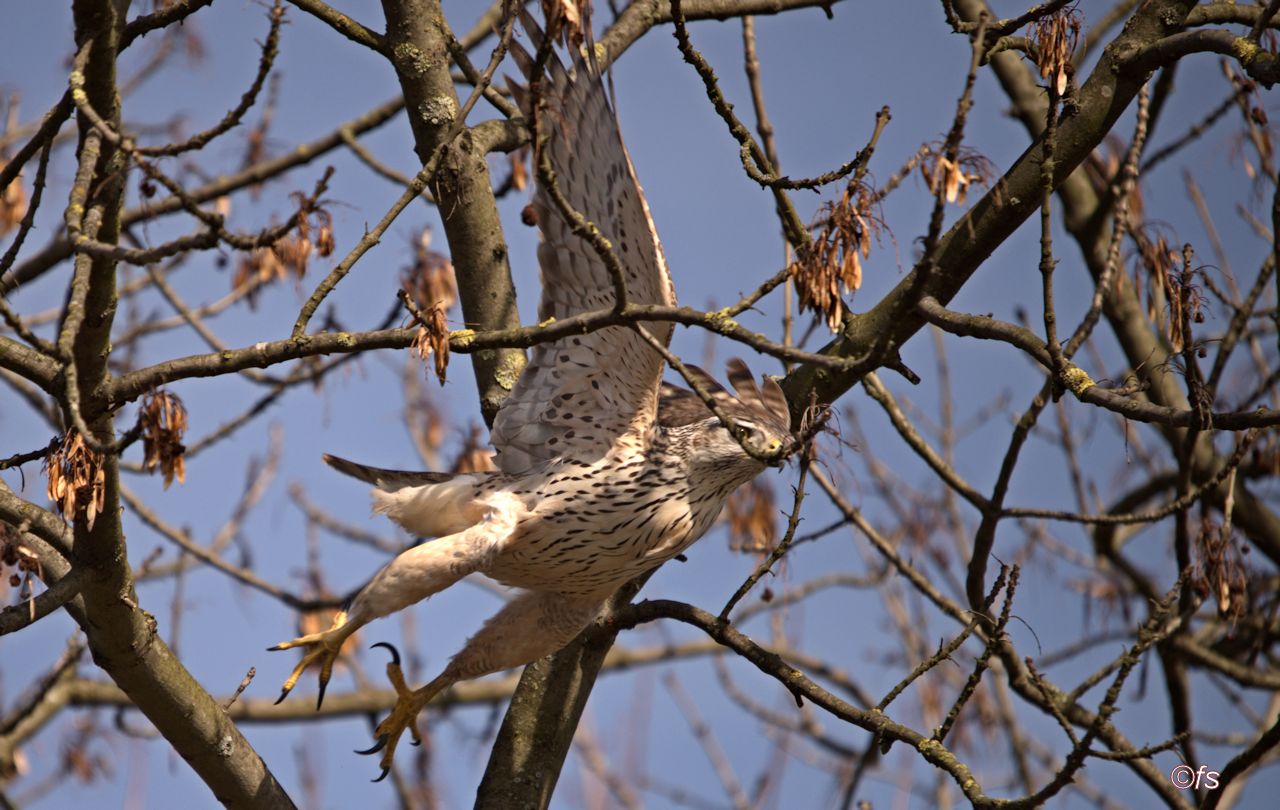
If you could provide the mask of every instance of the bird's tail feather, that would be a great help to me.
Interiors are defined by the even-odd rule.
[[[443,483],[452,480],[455,476],[449,473],[391,470],[361,464],[328,454],[323,454],[322,457],[326,464],[340,472],[371,484],[388,492],[394,492],[405,487],[409,487]]]
[[[495,473],[456,474],[391,470],[367,466],[327,454],[322,459],[334,469],[373,485],[373,512],[384,514],[410,532],[421,537],[440,537],[461,531],[483,519],[488,508],[479,498],[485,490],[483,486]]]
[[[372,491],[373,512],[383,514],[413,534],[425,537],[441,537],[462,531],[482,520],[489,509],[481,499],[480,484],[492,473],[479,473],[454,476],[443,482],[401,487],[393,491],[376,488]]]

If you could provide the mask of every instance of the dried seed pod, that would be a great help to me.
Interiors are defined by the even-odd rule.
[[[421,323],[411,347],[418,352],[424,361],[433,353],[435,357],[434,370],[440,384],[445,383],[449,354],[449,330],[443,310],[439,307],[434,307],[425,313],[425,323]]]
[[[510,177],[509,181],[510,187],[517,191],[524,191],[529,185],[529,174],[526,163],[532,150],[527,146],[514,151],[509,155],[510,171]]]
[[[406,269],[402,277],[402,287],[419,310],[425,312],[437,307],[443,311],[453,306],[457,299],[457,290],[454,269],[448,257],[430,249],[432,234],[430,227],[424,227],[413,240],[414,263]]]
[[[259,248],[252,251],[240,260],[232,280],[232,290],[238,290],[248,287],[247,298],[251,308],[255,306],[258,288],[273,281],[287,277],[286,266],[281,262],[273,248]]]
[[[589,2],[583,3],[578,0],[542,0],[547,36],[553,39],[560,39],[575,50],[581,48],[585,41],[585,28],[590,22],[586,19],[590,8]]]
[[[778,539],[776,520],[777,512],[773,491],[767,482],[761,479],[755,479],[748,484],[734,491],[726,503],[724,512],[728,525],[731,550],[762,555],[769,554],[776,546]]]
[[[1065,8],[1031,23],[1030,38],[1034,44],[1035,59],[1040,74],[1054,89],[1057,96],[1065,94],[1069,79],[1074,73],[1072,58],[1080,34],[1081,24],[1079,12],[1073,8]]]
[[[872,194],[866,186],[847,187],[838,200],[823,207],[813,242],[803,258],[797,259],[789,268],[799,295],[801,307],[822,315],[831,331],[837,331],[842,320],[844,308],[841,291],[854,292],[860,287],[862,280],[862,261],[868,257],[872,238],[879,235],[882,225],[873,210]]]
[[[1204,598],[1213,598],[1221,618],[1234,622],[1246,612],[1248,599],[1248,579],[1241,552],[1241,546],[1234,543],[1229,535],[1224,535],[1222,526],[1206,517],[1202,522],[1201,529],[1196,539],[1196,573],[1194,584],[1197,592]]]
[[[4,236],[17,227],[27,213],[28,205],[28,199],[26,190],[19,175],[4,188],[0,190],[0,237]],[[0,153],[0,166],[7,162],[7,155]]]
[[[450,469],[451,473],[460,474],[494,471],[496,467],[493,461],[493,451],[488,447],[487,438],[485,434],[478,425],[472,424],[456,459]]]
[[[162,389],[144,397],[139,417],[143,431],[144,457],[143,468],[149,470],[160,469],[164,479],[164,489],[168,488],[175,479],[180,483],[185,483],[185,447],[182,442],[187,426],[186,410],[179,397]]]
[[[942,154],[937,143],[926,147],[919,165],[920,172],[931,193],[943,196],[946,202],[963,205],[966,200],[969,187],[975,183],[988,187],[995,172],[989,160],[975,150],[963,147],[958,149],[954,159]]]
[[[105,469],[103,456],[89,448],[79,433],[71,432],[66,435],[58,448],[45,459],[43,469],[48,479],[47,494],[58,507],[65,519],[74,519],[83,516],[91,530],[103,508],[105,497]]]

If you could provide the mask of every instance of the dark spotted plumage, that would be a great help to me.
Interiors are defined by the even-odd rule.
[[[285,684],[286,695],[309,664],[320,661],[322,690],[342,642],[361,625],[415,603],[475,572],[524,590],[483,626],[436,679],[415,692],[401,691],[395,710],[374,732],[384,741],[382,765],[388,768],[399,736],[429,699],[454,682],[523,664],[559,649],[596,616],[607,597],[621,585],[684,551],[711,527],[730,493],[765,468],[758,456],[775,453],[790,443],[788,406],[779,386],[770,380],[760,386],[740,360],[729,362],[730,393],[705,371],[690,368],[697,386],[734,425],[734,436],[693,392],[662,382],[664,360],[633,328],[617,326],[538,345],[491,430],[499,471],[455,476],[379,469],[325,456],[333,467],[374,485],[374,508],[418,536],[433,538],[401,554],[375,574],[330,629],[277,646],[310,649]],[[525,88],[513,87],[528,119],[536,122],[565,198],[611,242],[623,266],[628,301],[638,304],[675,305],[675,295],[654,227],[596,68],[575,56],[572,73],[552,54],[538,109]],[[541,319],[562,318],[614,306],[614,285],[605,264],[588,244],[576,236],[544,187],[538,186],[533,203],[543,240],[538,252],[542,273]],[[650,334],[666,344],[672,323],[645,323]],[[527,78],[533,59],[517,44],[511,49]],[[536,25],[524,16],[524,27],[536,44],[542,40]],[[393,683],[403,676],[393,664]]]
[[[571,466],[564,471],[552,460],[528,482],[498,474],[480,486],[484,491],[511,487],[530,499],[530,513],[517,526],[518,539],[487,568],[486,575],[509,585],[601,600],[628,580],[683,552],[713,525],[729,492],[764,469],[762,464],[746,454],[704,407],[701,420],[673,427],[655,426],[643,447],[608,455],[590,467]],[[692,452],[696,449],[715,451],[704,455]]]

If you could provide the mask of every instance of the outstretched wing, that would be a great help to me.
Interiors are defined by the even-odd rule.
[[[625,435],[642,433],[654,423],[664,360],[629,327],[613,327],[536,346],[512,393],[495,418],[492,433],[499,469],[519,473],[542,461],[561,456],[589,462],[600,458]],[[596,67],[576,55],[569,73],[552,53],[542,85],[540,110],[531,110],[528,91],[515,88],[527,117],[535,115],[562,196],[609,240],[623,268],[628,301],[639,304],[674,305],[675,294],[655,228]],[[613,282],[606,265],[586,241],[576,236],[546,189],[539,186],[532,201],[543,238],[538,251],[543,286],[538,318],[543,321],[611,307],[615,303]],[[533,60],[517,43],[511,50],[526,78],[531,79]],[[664,344],[670,339],[671,323],[645,323],[646,328]],[[522,22],[536,46],[543,33],[526,15]]]

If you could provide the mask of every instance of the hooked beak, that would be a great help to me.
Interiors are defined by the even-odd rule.
[[[768,452],[772,457],[769,466],[779,469],[783,468],[786,461],[793,452],[794,440],[785,443],[777,439],[773,439],[768,446]]]

